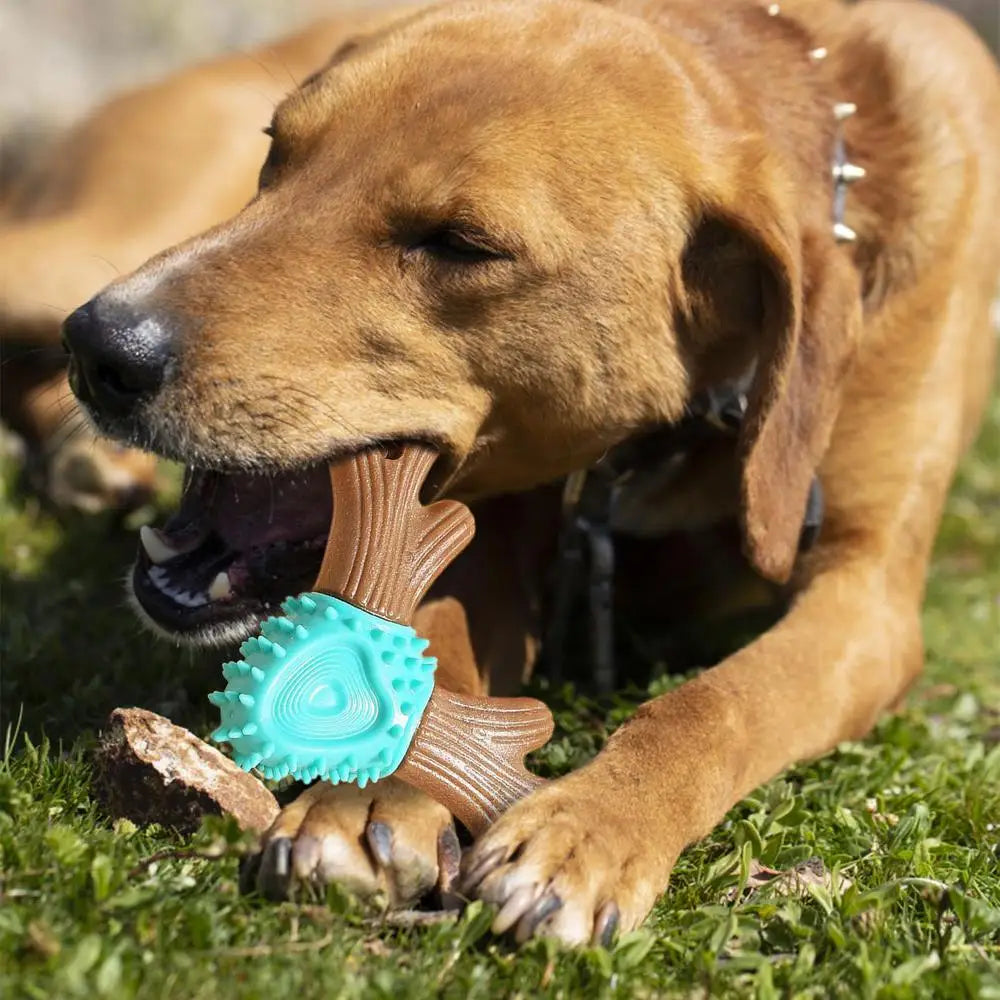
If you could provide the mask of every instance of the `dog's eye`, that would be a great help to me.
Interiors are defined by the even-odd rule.
[[[416,243],[413,249],[422,251],[442,261],[471,264],[500,259],[508,259],[509,255],[488,242],[485,238],[476,233],[447,227],[443,227],[428,234]]]

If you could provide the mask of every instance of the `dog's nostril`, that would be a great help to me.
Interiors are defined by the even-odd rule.
[[[120,396],[137,395],[144,391],[145,387],[131,382],[117,370],[105,364],[101,364],[96,367],[95,375],[96,379],[112,392]]]

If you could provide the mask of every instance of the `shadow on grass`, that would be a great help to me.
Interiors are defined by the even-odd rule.
[[[0,708],[3,728],[20,720],[20,731],[34,740],[44,735],[68,745],[81,734],[100,727],[114,707],[141,704],[197,731],[208,727],[210,708],[204,696],[215,684],[222,656],[218,651],[200,652],[173,645],[146,632],[126,603],[123,581],[135,551],[136,534],[111,517],[70,517],[58,519],[41,509],[36,501],[13,493],[11,470],[5,468],[0,508],[0,596],[3,612],[0,621]]]

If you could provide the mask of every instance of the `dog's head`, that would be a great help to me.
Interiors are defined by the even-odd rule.
[[[836,409],[830,374],[840,363],[856,298],[845,261],[823,246],[820,267],[805,268],[809,238],[792,191],[795,169],[768,148],[755,112],[720,111],[736,95],[705,84],[696,53],[660,38],[638,19],[574,0],[449,5],[417,15],[346,49],[275,111],[258,197],[234,220],[162,254],[104,291],[66,321],[75,387],[102,430],[185,462],[191,469],[184,503],[166,534],[151,534],[134,576],[136,595],[149,616],[171,632],[200,636],[255,620],[265,605],[312,583],[330,518],[327,459],[378,442],[426,440],[442,453],[429,488],[467,497],[524,489],[587,465],[635,430],[677,419],[695,390],[760,359],[745,443],[745,515],[750,556],[770,576],[788,575],[807,488]]]

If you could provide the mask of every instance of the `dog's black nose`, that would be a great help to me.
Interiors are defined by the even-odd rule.
[[[98,412],[121,416],[130,413],[138,404],[154,395],[164,383],[173,355],[172,338],[165,324],[149,314],[137,314],[119,304],[102,301],[100,295],[73,312],[63,323],[63,342],[71,356],[70,369],[71,386],[79,398]]]

